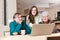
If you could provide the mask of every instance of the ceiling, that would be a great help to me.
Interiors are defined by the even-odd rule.
[[[36,5],[38,7],[51,7],[54,6],[52,7],[60,5],[59,1],[60,3],[60,0],[18,0],[18,1],[20,5],[20,7],[24,8],[28,8],[33,5]]]

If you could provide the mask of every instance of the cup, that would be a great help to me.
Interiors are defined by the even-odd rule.
[[[25,30],[21,30],[21,35],[25,35]]]

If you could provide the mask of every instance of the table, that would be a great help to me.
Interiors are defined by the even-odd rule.
[[[51,37],[60,36],[60,33],[54,33],[50,35],[45,35],[37,36],[25,35],[23,35],[11,36],[0,37],[0,40],[47,40],[47,37]]]
[[[56,21],[55,24],[56,28],[59,29],[60,29],[60,21]]]
[[[47,37],[47,40],[60,40],[60,36],[56,36],[54,37]]]

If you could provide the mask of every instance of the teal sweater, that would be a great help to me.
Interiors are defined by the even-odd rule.
[[[20,24],[15,21],[14,21],[9,24],[10,30],[10,35],[13,35],[14,32],[18,32],[18,34],[21,30],[25,30],[25,34],[30,34],[31,33],[31,29],[30,28],[24,21]]]

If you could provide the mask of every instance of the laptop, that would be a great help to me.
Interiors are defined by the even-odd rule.
[[[35,36],[44,35],[48,35],[52,33],[54,28],[55,24],[33,24],[32,27],[31,35],[35,35],[33,36],[37,35]]]

